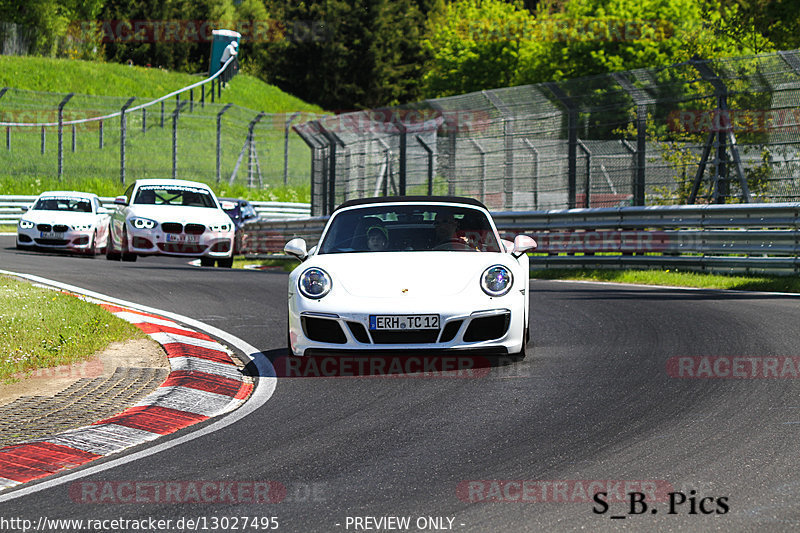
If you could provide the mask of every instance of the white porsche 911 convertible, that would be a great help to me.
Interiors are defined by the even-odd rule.
[[[513,242],[502,240],[488,210],[475,199],[451,197],[406,197],[351,200],[336,209],[325,226],[319,244],[308,251],[304,239],[293,239],[286,244],[284,251],[302,261],[289,275],[288,302],[290,352],[296,356],[350,353],[429,353],[448,352],[524,356],[528,337],[529,263],[526,253],[536,248],[536,242],[528,236],[518,235]]]
[[[49,191],[41,194],[21,218],[18,224],[16,245],[18,249],[60,250],[93,256],[106,247],[108,233],[109,213],[102,205],[96,194],[71,191]]]
[[[135,261],[138,256],[155,255],[168,255],[186,257],[199,257],[203,266],[231,267],[233,262],[233,244],[235,228],[230,218],[222,209],[214,193],[208,185],[198,182],[173,179],[141,179],[130,185],[124,194],[115,198],[116,210],[111,217],[107,258],[111,260]]]

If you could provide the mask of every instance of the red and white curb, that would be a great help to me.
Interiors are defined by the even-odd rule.
[[[206,334],[193,330],[161,316],[131,309],[88,298],[84,298],[100,305],[117,316],[132,323],[162,345],[169,359],[171,371],[164,383],[140,402],[118,414],[87,426],[66,431],[49,437],[0,448],[0,490],[45,477],[124,450],[231,411],[241,406],[254,390],[252,380],[243,375],[235,363],[231,352]]]

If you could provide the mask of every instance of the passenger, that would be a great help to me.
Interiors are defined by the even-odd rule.
[[[367,246],[370,251],[385,251],[388,247],[388,232],[384,226],[371,226],[367,231]]]

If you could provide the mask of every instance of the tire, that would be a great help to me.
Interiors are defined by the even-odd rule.
[[[234,259],[232,255],[231,257],[217,259],[216,263],[218,267],[223,268],[232,268]]]
[[[203,256],[200,259],[201,266],[206,267],[213,267],[215,263],[215,259],[210,257]]]
[[[109,234],[107,238],[106,251],[106,260],[116,261],[120,260],[121,254],[115,251],[113,244],[113,240],[111,235],[111,231],[109,228]]]
[[[127,231],[123,230],[122,240],[121,245],[121,260],[125,262],[135,262],[138,258],[136,254],[128,251],[128,244]]]
[[[88,248],[87,247],[86,255],[90,258],[94,258],[97,254],[97,246],[96,248],[97,240],[97,234],[96,231],[93,235],[92,239]]]
[[[530,336],[529,327],[525,327],[522,340],[523,340],[521,348],[518,352],[509,355],[513,361],[521,361],[525,359],[526,355],[526,351],[528,343]]]

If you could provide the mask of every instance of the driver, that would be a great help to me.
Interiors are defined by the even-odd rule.
[[[456,234],[457,228],[457,223],[452,212],[438,212],[434,222],[435,235],[435,241],[434,246],[439,246],[444,244],[451,243],[458,241],[463,241],[465,242],[463,238],[459,238]]]
[[[370,251],[385,251],[388,246],[388,232],[384,226],[371,226],[367,231],[367,246]]]

